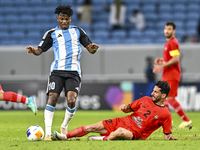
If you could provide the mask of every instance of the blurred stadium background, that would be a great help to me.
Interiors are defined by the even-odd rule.
[[[196,111],[200,111],[200,103],[198,100],[200,97],[200,70],[199,68],[200,44],[191,42],[187,43],[182,42],[185,36],[195,36],[198,40],[198,28],[200,9],[200,0],[123,0],[127,6],[126,20],[123,29],[111,31],[108,21],[109,13],[101,9],[104,6],[110,6],[113,0],[92,0],[93,7],[92,20],[92,24],[84,24],[79,22],[76,12],[77,8],[81,5],[84,0],[0,0],[0,81],[5,91],[10,90],[29,96],[35,94],[40,109],[44,108],[46,101],[45,91],[50,65],[53,59],[53,51],[49,51],[38,57],[31,55],[27,55],[25,47],[29,45],[37,46],[45,32],[57,25],[56,16],[54,13],[55,8],[60,4],[67,4],[72,6],[74,13],[71,24],[81,27],[84,29],[92,41],[100,45],[99,51],[94,55],[89,54],[84,48],[81,61],[83,84],[79,99],[77,103],[80,109],[92,109],[96,110],[101,109],[116,109],[118,105],[125,102],[128,103],[144,95],[149,95],[153,84],[147,82],[144,74],[145,62],[146,57],[150,56],[154,58],[162,56],[162,52],[165,42],[165,38],[163,34],[163,29],[166,22],[170,20],[175,22],[177,26],[176,36],[180,43],[180,48],[182,55],[181,65],[183,73],[179,91],[179,100],[185,110]],[[135,8],[144,13],[146,20],[146,29],[138,32],[128,20]],[[19,104],[0,102],[0,109],[26,109],[26,106]],[[60,102],[56,109],[64,109],[65,104],[64,97],[61,93]],[[159,74],[156,79],[159,80],[161,74]]]

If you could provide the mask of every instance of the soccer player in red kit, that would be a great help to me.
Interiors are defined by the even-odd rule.
[[[0,83],[0,101],[8,101],[12,102],[23,103],[27,104],[30,109],[31,107],[31,109],[36,116],[37,114],[37,106],[35,100],[35,98],[34,97],[30,97],[28,98],[22,95],[20,95],[11,91],[4,92]]]
[[[182,118],[183,121],[182,122],[179,126],[179,128],[183,128],[192,126],[192,122],[187,116],[182,108],[180,104],[175,98],[177,96],[179,81],[180,83],[181,73],[180,64],[179,64],[181,56],[180,53],[178,40],[175,37],[175,32],[176,26],[174,22],[170,21],[166,23],[164,30],[164,34],[166,38],[167,41],[163,50],[163,58],[156,58],[155,61],[156,64],[153,70],[153,72],[157,74],[162,70],[163,70],[162,75],[162,81],[167,81],[170,86],[170,92],[167,98],[165,103],[167,107],[169,103],[170,104],[181,118]]]
[[[128,105],[123,104],[118,108],[125,113],[133,112],[132,114],[124,117],[117,118],[104,120],[99,122],[95,124],[82,126],[75,129],[66,134],[61,134],[54,130],[54,135],[57,139],[62,140],[66,140],[72,137],[80,137],[85,135],[91,132],[96,133],[100,133],[101,136],[88,136],[88,140],[131,140],[146,139],[151,133],[157,129],[162,126],[163,127],[163,131],[166,140],[178,140],[177,138],[173,138],[171,129],[172,121],[171,114],[169,110],[165,105],[165,100],[170,90],[168,83],[164,81],[158,81],[155,86],[152,93],[152,97],[144,97],[137,100]]]

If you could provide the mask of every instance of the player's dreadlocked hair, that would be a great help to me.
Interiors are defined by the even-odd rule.
[[[161,90],[161,93],[166,94],[166,98],[167,97],[170,91],[170,87],[168,83],[165,81],[158,81],[155,85],[160,88],[161,88],[160,92]]]
[[[65,14],[69,17],[71,17],[73,14],[73,10],[72,10],[70,5],[59,5],[55,10],[54,14],[58,14],[59,16],[60,13]]]

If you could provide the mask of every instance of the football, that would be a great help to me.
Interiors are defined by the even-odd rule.
[[[44,130],[42,129],[43,128],[37,125],[34,125],[30,126],[27,130],[26,135],[28,140],[31,141],[39,141],[43,139],[44,135]]]

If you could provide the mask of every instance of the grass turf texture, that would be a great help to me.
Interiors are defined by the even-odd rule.
[[[171,149],[182,150],[196,150],[200,149],[200,119],[199,121],[200,112],[187,112],[188,117],[193,121],[193,128],[189,130],[188,128],[184,129],[177,129],[176,127],[182,122],[178,115],[172,111],[173,123],[173,127],[172,131],[173,133],[173,137],[177,137],[180,139],[177,141],[164,141],[164,135],[162,132],[162,128],[160,128],[149,136],[146,140],[128,141],[87,141],[87,137],[91,135],[99,135],[97,134],[89,134],[76,140],[66,141],[39,141],[31,142],[27,140],[26,135],[26,131],[30,125],[40,125],[44,130],[44,115],[43,110],[40,110],[37,116],[33,115],[33,114],[30,110],[24,111],[0,111],[0,150],[11,150],[9,149],[17,150],[27,150],[31,149],[46,150],[101,150],[123,150],[142,149],[167,150]],[[102,111],[82,111],[78,110],[75,115],[73,119],[70,123],[68,129],[71,130],[77,127],[94,123],[106,119],[128,115],[122,112]],[[65,111],[55,110],[54,118],[52,127],[52,131],[56,130],[59,131],[61,123],[62,123]]]

